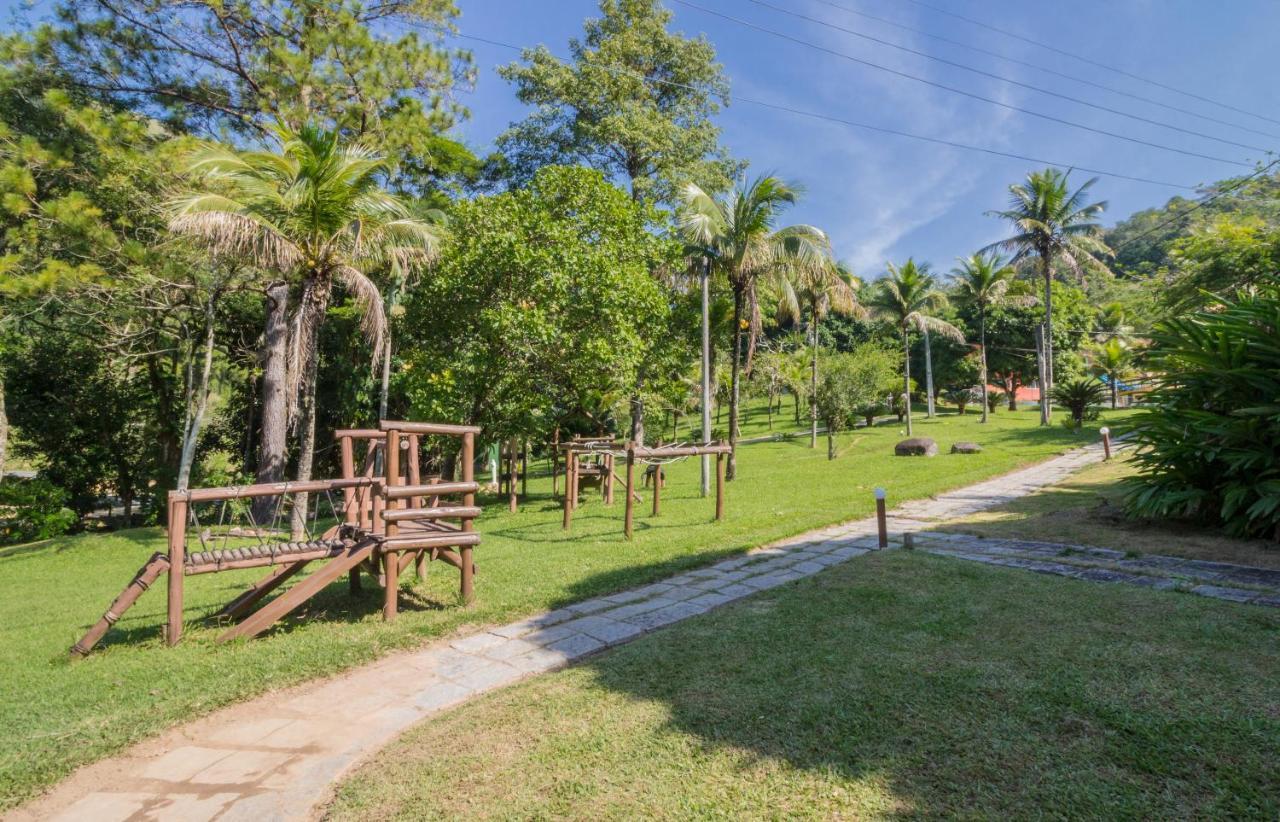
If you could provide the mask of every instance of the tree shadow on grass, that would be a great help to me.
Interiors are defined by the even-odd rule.
[[[819,784],[815,814],[827,816],[820,799],[851,786],[888,793],[893,816],[1026,816],[1029,809],[1103,818],[1188,814],[1266,816],[1278,797],[1264,775],[1280,744],[1259,727],[1266,706],[1246,701],[1204,716],[1197,694],[1215,694],[1251,669],[1196,665],[1196,641],[1179,653],[1152,655],[1129,639],[1133,610],[1165,613],[1169,595],[1095,587],[1080,597],[1079,582],[1039,579],[928,556],[873,556],[715,611],[583,663],[600,687],[666,707],[667,730],[693,737],[710,752],[748,753],[746,783],[795,768]],[[1167,687],[1168,699],[1150,699],[1148,687]]]

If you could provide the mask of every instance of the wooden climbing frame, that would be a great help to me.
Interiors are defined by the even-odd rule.
[[[652,470],[652,517],[660,516],[662,491],[666,483],[662,466],[665,461],[693,456],[712,455],[717,456],[715,520],[723,520],[725,508],[725,460],[732,450],[727,442],[718,442],[701,445],[680,445],[647,447],[628,442],[620,446],[610,441],[602,440],[583,443],[571,443],[560,446],[566,455],[566,488],[563,511],[563,529],[569,530],[572,523],[572,514],[578,503],[578,480],[584,455],[591,455],[598,463],[607,461],[608,469],[606,503],[612,503],[614,481],[618,479],[615,469],[615,458],[620,456],[625,459],[625,498],[624,531],[627,539],[633,538],[634,504],[643,500],[636,487],[636,462],[647,463]]]
[[[217,615],[239,621],[219,637],[219,641],[256,636],[347,573],[352,590],[357,590],[362,567],[384,585],[383,619],[395,619],[398,607],[399,574],[414,560],[421,578],[428,560],[440,560],[459,570],[461,599],[469,603],[473,597],[473,549],[480,541],[473,524],[482,511],[475,505],[474,451],[477,427],[383,420],[378,429],[338,431],[343,476],[337,479],[173,491],[168,498],[168,553],[155,553],[99,620],[71,650],[73,655],[86,655],[126,610],[164,573],[168,576],[167,644],[176,644],[182,636],[184,580],[188,576],[242,568],[271,567],[271,572],[225,606]],[[314,538],[211,551],[187,552],[189,514],[194,504],[311,494],[331,494],[342,492],[342,520]],[[422,436],[459,437],[461,480],[449,482],[421,480],[418,447]],[[325,564],[255,611],[254,606],[314,561]],[[365,445],[364,465],[357,472],[355,454],[357,443]]]

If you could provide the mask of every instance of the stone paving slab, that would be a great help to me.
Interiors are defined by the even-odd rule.
[[[1125,584],[1162,590],[1179,590],[1205,597],[1266,607],[1280,607],[1280,571],[1224,563],[1163,556],[1128,557],[1123,551],[1085,546],[1005,539],[989,539],[963,534],[924,531],[914,534],[918,549],[955,558],[1096,582]]]
[[[420,650],[392,655],[343,675],[226,709],[138,746],[123,755],[80,770],[40,801],[14,812],[15,819],[109,820],[216,819],[223,821],[307,818],[346,772],[416,722],[482,693],[564,666],[583,657],[758,592],[803,579],[875,549],[877,528],[872,518],[821,528],[652,584],[575,603],[525,619],[437,643]],[[1103,456],[1095,444],[1012,474],[922,501],[906,503],[890,513],[893,531],[924,530],[937,519],[992,506],[1055,482]],[[938,536],[940,552],[986,562],[1026,561],[1013,557],[986,556],[964,541]]]

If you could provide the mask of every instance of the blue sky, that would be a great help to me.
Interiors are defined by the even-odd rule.
[[[877,277],[886,261],[914,256],[948,270],[955,259],[1003,236],[1004,226],[983,212],[1005,205],[1007,185],[1021,178],[1033,165],[808,119],[743,103],[732,105],[718,118],[731,153],[750,162],[751,173],[772,172],[803,185],[807,194],[787,219],[815,224],[829,231],[838,253],[864,277]],[[885,73],[670,2],[675,30],[705,35],[715,44],[735,94],[891,128],[1135,176],[1195,185],[1249,171],[1245,168],[1142,146],[1035,118]],[[969,16],[1149,79],[1280,121],[1274,33],[1280,29],[1280,4],[1270,0],[1076,0],[1070,3],[1017,3],[1010,0],[926,0],[928,4]],[[819,0],[768,0],[771,4],[1086,101],[1263,149],[1280,147],[1280,125],[1189,98],[980,28],[903,0],[833,0],[842,5],[1011,57],[1277,136],[1273,138],[1206,121],[972,52],[837,10]],[[697,4],[845,53],[1001,101],[1101,129],[1199,153],[1250,163],[1264,156],[1256,150],[1223,144],[1064,101],[900,52],[742,0],[691,0]],[[597,14],[597,0],[459,0],[461,32],[522,45],[544,44],[561,57],[585,18]],[[493,68],[516,57],[510,50],[468,41],[457,42],[473,50],[480,73],[476,91],[461,96],[473,116],[459,131],[472,147],[483,151],[523,110]],[[1185,190],[1102,177],[1094,189],[1108,203],[1107,224]]]

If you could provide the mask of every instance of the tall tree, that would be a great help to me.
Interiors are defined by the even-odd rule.
[[[1102,238],[1102,229],[1096,218],[1106,209],[1106,201],[1087,203],[1089,191],[1098,179],[1092,178],[1072,192],[1068,185],[1068,174],[1052,167],[1028,174],[1026,182],[1009,186],[1010,199],[1009,208],[988,213],[1008,221],[1014,227],[1014,235],[985,249],[1001,248],[1012,253],[1012,264],[1033,257],[1038,260],[1044,287],[1044,359],[1045,385],[1041,387],[1042,424],[1050,424],[1050,393],[1054,380],[1052,283],[1056,263],[1062,263],[1081,280],[1088,269],[1105,270],[1105,265],[1097,258],[1111,253]]]
[[[774,276],[782,270],[806,266],[816,268],[828,265],[829,242],[826,233],[815,227],[804,224],[775,228],[783,209],[795,203],[800,189],[772,176],[761,176],[723,197],[714,197],[692,182],[686,186],[679,221],[687,242],[714,250],[713,268],[727,279],[734,297],[732,358],[730,396],[730,445],[736,447],[739,430],[739,398],[744,355],[743,342],[747,342],[745,358],[749,369],[760,327],[758,284],[761,278]],[[725,476],[731,480],[736,474],[736,452],[731,451]]]
[[[465,112],[450,91],[474,77],[469,52],[444,47],[443,40],[458,12],[452,0],[237,0],[60,0],[57,9],[59,25],[37,33],[38,48],[67,72],[76,84],[126,106],[152,112],[180,129],[215,137],[229,132],[259,141],[276,122],[295,130],[316,122],[377,147],[402,161],[395,175],[420,187],[475,160],[445,134]]]
[[[300,294],[288,336],[286,393],[299,435],[298,479],[309,480],[314,456],[316,416],[315,389],[319,361],[318,331],[324,320],[335,284],[341,285],[353,297],[364,318],[363,329],[376,356],[381,353],[385,323],[381,294],[363,270],[386,266],[393,260],[404,269],[423,265],[435,255],[440,237],[436,228],[411,216],[405,204],[381,188],[377,178],[387,169],[384,159],[360,145],[344,145],[336,133],[306,126],[298,132],[278,131],[279,151],[238,152],[219,145],[209,145],[192,156],[187,168],[199,189],[170,202],[170,229],[202,242],[217,256],[270,270],[298,285]],[[306,513],[304,496],[294,508],[294,529],[298,530]]]
[[[602,171],[610,179],[625,180],[634,199],[675,206],[686,181],[716,193],[728,187],[738,167],[719,143],[720,130],[711,119],[728,100],[728,85],[710,42],[705,37],[689,38],[668,29],[673,14],[657,0],[600,0],[601,17],[584,21],[584,38],[569,41],[570,61],[561,61],[543,46],[524,51],[523,61],[500,68],[500,74],[515,85],[519,101],[537,108],[525,121],[513,125],[497,142],[520,180],[547,164],[584,164]]]
[[[989,416],[986,334],[987,315],[991,308],[1004,304],[1011,299],[1022,301],[1025,297],[1009,295],[1009,286],[1014,281],[1015,271],[1000,255],[991,252],[975,254],[959,260],[959,265],[953,270],[957,292],[957,301],[970,307],[977,312],[979,331],[980,372],[982,410],[982,423],[987,423]]]
[[[870,306],[875,313],[894,326],[901,336],[904,359],[904,395],[906,427],[908,436],[913,434],[910,398],[910,332],[914,330],[923,333],[927,330],[947,338],[962,342],[964,338],[960,330],[935,315],[947,304],[947,297],[938,287],[936,279],[925,266],[919,266],[910,258],[901,266],[888,265],[888,272],[874,292]]]
[[[819,327],[820,321],[832,312],[846,316],[865,316],[866,312],[858,301],[859,283],[849,266],[830,258],[821,265],[796,265],[785,268],[782,273],[779,315],[780,319],[807,320],[809,327],[809,342],[811,354],[810,371],[810,447],[816,449],[818,414],[818,356],[820,344]]]
[[[524,51],[522,61],[502,67],[499,74],[514,84],[520,101],[537,109],[502,135],[497,142],[507,161],[507,173],[514,183],[524,183],[535,170],[550,164],[584,164],[627,184],[634,199],[648,203],[677,204],[681,186],[690,181],[713,193],[726,189],[739,168],[719,143],[720,130],[711,119],[727,101],[728,83],[706,37],[690,38],[669,30],[672,13],[657,0],[600,0],[601,17],[585,20],[583,38],[569,41],[570,61],[561,61],[543,46]],[[646,371],[642,367],[632,399],[632,440],[644,441],[643,383]]]

